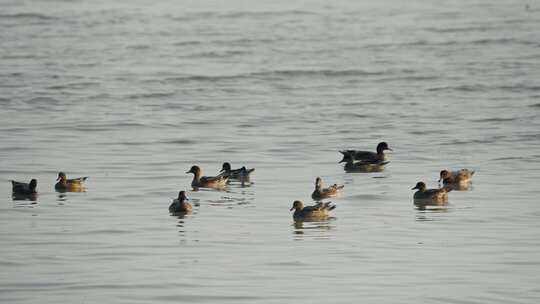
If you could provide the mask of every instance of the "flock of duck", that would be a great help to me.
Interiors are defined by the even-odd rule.
[[[437,206],[446,204],[448,200],[448,192],[455,190],[468,190],[474,171],[466,169],[461,169],[456,171],[441,170],[439,176],[439,188],[428,189],[425,183],[420,181],[410,190],[417,190],[413,197],[415,204],[421,208],[431,205]],[[337,207],[330,202],[323,202],[324,199],[336,197],[345,186],[334,184],[325,188],[321,178],[317,177],[315,181],[315,188],[312,194],[312,199],[316,201],[316,205],[306,206],[299,200],[295,200],[290,211],[294,211],[293,216],[294,220],[313,220],[324,219],[330,215],[330,211]],[[352,150],[339,151],[344,156],[340,163],[345,163],[344,168],[345,172],[382,172],[389,162],[385,154],[387,150],[392,151],[386,142],[382,142],[377,145],[376,152]],[[201,167],[194,165],[186,173],[194,174],[191,185],[194,190],[201,188],[223,189],[231,181],[239,182],[243,185],[251,182],[250,174],[256,169],[248,169],[244,166],[238,169],[232,169],[231,164],[225,161],[219,174],[215,176],[203,176]],[[84,182],[89,177],[83,177],[68,179],[64,172],[59,172],[55,190],[61,192],[77,192],[84,191]],[[37,180],[33,179],[28,183],[12,181],[12,194],[15,199],[35,199],[37,195]],[[189,213],[193,210],[185,191],[180,191],[177,198],[169,205],[169,212],[174,215],[180,215]]]

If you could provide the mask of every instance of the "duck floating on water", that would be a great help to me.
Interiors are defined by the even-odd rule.
[[[190,213],[192,210],[192,205],[187,202],[187,200],[189,200],[186,195],[185,191],[180,191],[178,195],[178,198],[173,200],[173,201],[169,207],[169,212],[174,215],[177,214],[183,214]]]
[[[315,200],[318,200],[331,197],[338,195],[339,191],[340,190],[344,188],[344,185],[339,185],[335,184],[326,188],[323,187],[323,183],[321,178],[317,177],[315,181],[315,189],[312,194],[312,198]]]
[[[439,183],[443,182],[443,185],[448,186],[461,186],[466,185],[471,182],[473,176],[475,172],[467,169],[460,169],[462,170],[454,171],[444,170],[440,171],[440,176]]]
[[[376,148],[376,152],[367,151],[349,150],[339,151],[343,154],[343,158],[340,162],[348,162],[348,156],[352,157],[352,161],[362,161],[366,162],[371,163],[381,162],[386,160],[386,157],[384,151],[388,150],[392,151],[386,142],[380,142]]]
[[[84,191],[83,181],[87,181],[88,177],[80,177],[71,179],[67,179],[67,175],[63,172],[59,172],[58,174],[57,181],[58,181],[55,185],[55,189],[58,191],[62,191],[79,192]]]
[[[330,211],[336,208],[336,206],[331,204],[331,202],[320,202],[315,205],[311,206],[304,206],[302,202],[298,200],[293,202],[293,205],[290,211],[296,210],[293,214],[293,218],[296,220],[313,219],[323,219],[328,217]]]
[[[35,195],[37,192],[37,180],[35,179],[31,179],[30,183],[19,182],[12,180],[12,193],[15,195]]]
[[[199,166],[193,165],[190,170],[185,173],[193,173],[194,175],[191,185],[194,188],[210,188],[221,189],[225,187],[229,177],[222,174],[213,177],[211,176],[202,176],[202,171]]]
[[[427,189],[425,182],[418,182],[411,190],[417,189],[413,197],[415,202],[424,203],[447,203],[448,199],[448,193],[450,190],[445,188],[433,189]]]
[[[250,174],[256,170],[254,168],[248,169],[244,166],[238,169],[231,169],[231,166],[229,162],[224,162],[221,170],[222,174],[228,177],[230,181],[232,179],[240,181],[242,184],[251,182],[250,181]]]

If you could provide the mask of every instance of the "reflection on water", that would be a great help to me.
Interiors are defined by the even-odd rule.
[[[12,199],[15,201],[33,201],[34,203],[38,203],[37,202],[38,193],[28,194],[12,193]]]
[[[434,200],[421,200],[415,199],[413,200],[414,204],[418,210],[443,210],[447,209],[448,201],[446,200],[438,200],[440,201]]]
[[[331,235],[331,231],[336,227],[331,223],[337,219],[334,217],[329,217],[323,220],[318,219],[314,219],[294,220],[293,226],[294,226],[293,234],[295,235],[295,240],[302,240],[307,238],[318,239],[329,239]]]

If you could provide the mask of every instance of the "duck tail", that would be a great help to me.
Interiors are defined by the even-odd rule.
[[[255,171],[255,168],[252,168],[247,170],[248,174],[249,174]]]

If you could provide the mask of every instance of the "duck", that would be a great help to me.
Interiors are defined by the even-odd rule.
[[[207,176],[202,176],[202,171],[199,166],[193,165],[190,170],[185,173],[193,173],[194,175],[193,179],[191,184],[193,188],[224,188],[229,178],[223,174],[213,177]]]
[[[229,162],[224,162],[222,166],[221,172],[225,175],[229,177],[229,179],[233,179],[241,181],[242,183],[249,182],[250,182],[250,174],[256,170],[254,168],[248,169],[244,166],[238,169],[231,169],[231,166]]]
[[[450,190],[446,188],[432,189],[427,189],[426,184],[420,181],[411,190],[417,189],[413,197],[415,201],[424,202],[443,203],[447,202],[448,198],[448,193]]]
[[[439,183],[442,183],[441,182],[445,185],[466,184],[470,182],[475,172],[467,169],[463,169],[456,171],[452,171],[444,170],[440,171],[440,176]]]
[[[55,185],[55,189],[58,191],[75,191],[73,192],[82,191],[84,188],[82,183],[88,179],[88,177],[80,177],[71,179],[67,179],[66,175],[63,171],[58,173],[57,181],[58,181]]]
[[[384,171],[385,165],[389,163],[389,161],[385,161],[381,160],[377,161],[359,161],[355,162],[353,158],[352,154],[348,154],[343,156],[346,163],[344,166],[344,170],[349,173],[354,172],[361,172],[365,173],[374,172],[380,172]]]
[[[178,195],[178,198],[173,200],[173,201],[169,207],[169,211],[171,214],[186,213],[190,213],[192,210],[192,205],[187,202],[185,202],[189,200],[186,195],[185,191],[180,191]]]
[[[15,195],[34,195],[38,192],[36,191],[37,185],[37,180],[35,179],[31,179],[30,183],[19,182],[12,180],[12,193]]]
[[[335,184],[326,188],[323,187],[323,183],[321,178],[317,177],[315,181],[315,189],[312,194],[312,198],[315,200],[318,200],[331,197],[336,197],[334,196],[338,195],[339,190],[343,189],[345,185],[339,185]]]
[[[392,151],[386,142],[380,142],[376,148],[376,152],[364,151],[353,150],[349,150],[339,151],[343,154],[343,158],[339,163],[347,162],[347,156],[351,156],[353,160],[361,161],[365,161],[370,163],[375,162],[385,161],[386,157],[384,151],[388,150]]]
[[[314,219],[325,218],[329,216],[329,211],[330,211],[336,208],[336,206],[331,204],[331,202],[319,202],[315,205],[311,206],[305,206],[304,208],[303,202],[299,201],[300,200],[295,200],[290,211],[296,210],[293,214],[293,219]]]

